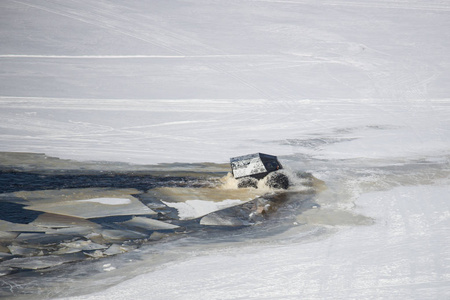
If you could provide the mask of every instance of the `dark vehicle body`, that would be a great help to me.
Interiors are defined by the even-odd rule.
[[[277,172],[283,168],[276,156],[260,153],[255,153],[247,155],[230,158],[230,163],[233,175],[238,181],[238,187],[252,187],[257,188],[258,184],[258,181],[264,178],[270,174],[270,176],[267,181],[267,185],[276,188],[288,189],[289,183],[287,176],[281,173]]]

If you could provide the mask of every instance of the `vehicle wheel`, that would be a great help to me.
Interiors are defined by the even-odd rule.
[[[288,189],[290,184],[289,181],[288,177],[284,174],[279,172],[273,172],[268,175],[267,174],[267,178],[266,185],[272,188],[279,189]]]
[[[248,177],[244,178],[238,179],[238,188],[248,188],[250,187],[257,188],[258,184],[258,180],[254,178],[251,177]]]

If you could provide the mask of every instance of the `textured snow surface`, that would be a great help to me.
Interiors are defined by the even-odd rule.
[[[448,186],[398,187],[389,191],[364,194],[357,202],[357,211],[362,212],[376,220],[374,226],[344,227],[339,232],[319,241],[267,246],[249,246],[198,257],[168,265],[164,268],[132,279],[107,290],[90,296],[70,299],[120,299],[133,298],[144,299],[150,293],[153,299],[348,299],[447,299],[450,295],[450,267],[448,263],[450,238],[446,233],[450,228],[450,221],[448,208],[448,196],[450,190]]]
[[[450,4],[444,1],[228,1],[224,3],[209,0],[151,1],[63,1],[8,0],[1,3],[0,52],[0,151],[38,152],[62,158],[143,163],[225,161],[230,157],[257,152],[265,152],[280,155],[299,152],[330,157],[376,157],[432,154],[449,150],[449,50]]]

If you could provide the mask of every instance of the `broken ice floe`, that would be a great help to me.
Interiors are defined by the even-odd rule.
[[[0,220],[0,233],[1,231],[0,237],[3,239],[12,236],[12,232],[45,232],[46,230],[45,228],[28,224],[22,224],[10,222],[2,220]]]
[[[123,222],[120,224],[130,227],[134,228],[133,227],[147,230],[151,231],[160,230],[170,230],[179,228],[179,226],[164,222],[148,218],[142,217],[133,217],[131,220]]]
[[[0,220],[0,266],[1,274],[5,275],[23,269],[29,269],[34,270],[53,267],[64,263],[92,257],[96,258],[125,252],[134,247],[122,245],[126,241],[148,238],[156,230],[170,231],[176,226],[145,218],[153,217],[157,214],[132,195],[140,193],[133,189],[116,190],[112,189],[71,189],[69,190],[53,190],[29,192],[19,192],[11,194],[2,194],[0,199],[4,204],[8,201],[20,202],[25,205],[20,213],[25,215],[27,211],[37,211],[37,217],[31,222],[24,224]],[[101,218],[122,218],[130,219],[128,223],[121,219],[106,222]],[[133,226],[138,228],[145,232],[136,231]]]
[[[84,259],[84,256],[77,253],[73,254],[59,255],[51,255],[35,257],[31,257],[13,258],[9,260],[2,262],[0,266],[0,269],[5,268],[29,269],[32,270],[43,269],[61,265],[65,263],[79,261]]]
[[[229,228],[244,227],[259,223],[270,214],[276,211],[279,206],[294,199],[285,193],[281,198],[269,190],[249,188],[237,189],[234,181],[229,175],[221,181],[216,181],[208,187],[159,187],[144,191],[132,189],[96,188],[28,191],[23,191],[0,195],[0,201],[13,204],[10,209],[19,209],[22,215],[30,214],[28,218],[12,221],[0,220],[0,276],[24,270],[38,270],[56,268],[62,264],[87,259],[97,259],[130,251],[138,247],[143,243],[149,243],[158,241],[169,235],[186,234],[200,229]],[[315,189],[309,189],[305,194],[310,194]],[[108,266],[104,271],[113,271]],[[302,201],[299,197],[295,201]]]
[[[85,218],[94,218],[118,215],[145,215],[154,214],[156,213],[144,205],[137,199],[131,196],[127,198],[103,198],[85,199],[52,203],[39,204],[27,206],[26,209],[76,217]]]
[[[172,208],[176,210],[175,217],[173,213],[172,216],[182,220],[194,219],[225,208],[238,205],[250,201],[267,193],[267,190],[262,190],[250,188],[237,189],[235,186],[230,187],[225,184],[219,187],[193,188],[168,187],[156,188],[147,192],[145,196],[150,199],[149,205],[158,211],[157,207],[163,205],[163,209]],[[155,200],[159,200],[156,204]]]
[[[61,215],[48,213],[42,213],[32,222],[28,224],[33,225],[38,227],[42,227],[58,229],[67,228],[79,227],[90,228],[98,228],[100,225],[88,220],[81,218],[77,217],[73,217],[65,215]]]
[[[228,199],[220,202],[213,202],[205,200],[188,200],[184,202],[162,202],[170,207],[177,209],[179,218],[182,220],[190,219],[194,219],[211,213],[225,208],[237,205],[244,203],[244,201]]]

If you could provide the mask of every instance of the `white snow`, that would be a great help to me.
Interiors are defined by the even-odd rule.
[[[3,1],[0,58],[0,127],[0,151],[42,152],[56,157],[89,160],[123,161],[135,163],[226,161],[231,157],[254,152],[266,152],[280,155],[300,152],[327,158],[375,157],[413,155],[432,155],[449,151],[449,137],[448,48],[449,5],[441,1],[240,1],[217,3],[209,1],[177,1],[170,3],[128,1],[126,5],[119,2],[88,2],[27,1]],[[316,149],[299,149],[295,141],[329,137],[357,138],[353,141],[321,146]]]
[[[204,256],[193,257],[186,261],[169,264],[164,268],[129,280],[100,293],[71,299],[117,299],[134,298],[143,299],[151,293],[153,299],[371,299],[447,299],[450,295],[450,267],[448,263],[450,238],[446,233],[450,228],[449,212],[442,207],[448,207],[449,186],[417,186],[413,187],[399,187],[389,191],[365,194],[357,202],[357,210],[375,219],[376,223],[372,226],[344,227],[338,232],[318,241],[305,241],[276,245],[253,245],[220,251]]]
[[[223,250],[186,251],[185,257],[100,292],[78,297],[85,299],[169,299],[449,299],[450,295],[449,211],[450,103],[450,2],[438,0],[243,0],[107,1],[5,0],[0,4],[0,151],[35,152],[66,159],[152,164],[178,162],[227,162],[230,157],[259,152],[279,155],[292,168],[310,171],[329,186],[329,191],[318,196],[322,209],[347,211],[349,215],[361,214],[374,219],[374,225],[357,226],[345,221],[302,225],[276,238],[268,238],[263,243],[226,244]],[[412,170],[415,165],[430,166],[426,172]],[[121,275],[118,268],[107,273]]]

